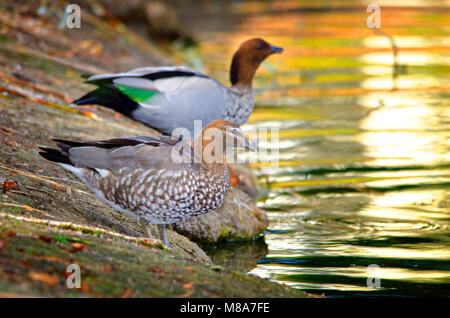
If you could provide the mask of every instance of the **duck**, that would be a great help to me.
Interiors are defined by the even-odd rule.
[[[254,101],[252,83],[256,72],[261,63],[270,55],[283,52],[283,48],[271,44],[260,38],[254,38],[245,41],[241,44],[233,56],[230,68],[230,78],[231,86],[227,87],[216,80],[200,72],[181,66],[147,67],[133,69],[126,72],[111,74],[103,74],[88,76],[86,83],[97,85],[96,89],[73,101],[72,104],[78,105],[97,104],[111,109],[157,130],[166,135],[171,135],[175,129],[182,127],[187,129],[193,141],[204,126],[217,119],[225,119],[239,126],[247,121],[254,107]],[[195,121],[202,121],[197,124],[199,128],[195,129]]]
[[[221,118],[207,125],[193,143],[167,136],[134,136],[81,142],[61,139],[53,139],[59,148],[39,147],[41,156],[50,161],[55,162],[72,173],[85,183],[96,196],[117,211],[131,216],[143,226],[146,234],[152,239],[148,224],[158,224],[161,242],[170,247],[166,232],[166,225],[189,219],[212,211],[220,207],[226,196],[230,185],[229,171],[226,162],[227,154],[237,148],[253,150],[253,145],[245,136],[239,126]]]

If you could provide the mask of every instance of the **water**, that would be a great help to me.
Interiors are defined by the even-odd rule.
[[[257,204],[268,212],[271,224],[265,238],[266,246],[258,250],[255,264],[248,272],[312,292],[337,297],[360,296],[450,296],[450,107],[450,11],[445,1],[430,1],[400,2],[396,8],[387,8],[388,2],[381,3],[382,32],[393,35],[399,50],[395,65],[389,38],[366,28],[366,2],[352,1],[322,1],[310,3],[303,1],[237,1],[232,11],[233,25],[222,32],[216,28],[202,29],[196,34],[205,41],[200,50],[207,72],[226,83],[230,57],[239,43],[248,38],[258,36],[285,48],[284,54],[270,57],[262,66],[255,81],[257,107],[244,129],[250,135],[259,127],[280,127],[280,162],[278,168],[256,163],[255,168],[262,182],[270,186],[270,194]],[[380,288],[370,288],[367,269],[370,264],[379,265],[378,271],[368,273],[379,278]],[[233,257],[239,259],[243,253],[241,247]],[[226,253],[235,250],[233,245]]]

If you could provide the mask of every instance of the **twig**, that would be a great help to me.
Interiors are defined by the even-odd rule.
[[[18,207],[26,210],[32,212],[36,212],[51,218],[56,219],[56,218],[50,215],[44,211],[37,209],[34,208],[27,205],[23,205],[10,203],[0,202],[0,206]]]
[[[76,70],[86,73],[93,74],[98,74],[105,73],[106,71],[97,67],[77,62],[73,62],[69,60],[49,55],[45,53],[41,52],[22,46],[9,43],[8,45],[0,45],[0,48],[6,50],[14,52],[49,61],[69,67]]]
[[[51,221],[52,220],[39,219],[14,215],[12,214],[0,212],[0,217],[6,218],[10,218],[26,222],[48,226],[51,226],[62,229],[67,229],[79,231],[84,231],[88,230],[91,232],[106,234],[118,238],[133,242],[154,245],[157,247],[165,249],[165,247],[160,240],[149,240],[148,238],[138,237],[134,237],[114,232],[101,228],[88,226],[86,225],[75,224],[71,222]]]
[[[42,181],[43,181],[50,184],[58,189],[62,191],[66,191],[65,187],[64,186],[52,181],[37,176],[31,173],[26,172],[19,170],[7,167],[2,164],[0,164],[0,168],[11,171],[16,172],[29,177],[32,178]]]
[[[69,179],[54,177],[48,176],[37,174],[36,175],[36,176],[48,179],[52,179],[60,181],[72,183],[76,184],[80,184],[80,185],[84,183],[78,181]]]
[[[8,190],[8,192],[17,194],[29,197],[31,197],[30,194],[20,191],[16,190]]]
[[[26,86],[38,91],[42,93],[46,93],[46,94],[55,96],[63,100],[67,103],[71,103],[72,99],[68,96],[65,94],[58,92],[53,91],[38,84],[31,83],[25,80],[20,79],[13,77],[8,76],[0,73],[0,78],[8,82],[13,82],[18,84],[22,86]]]
[[[23,185],[20,187],[23,187],[29,190],[34,191],[41,192],[49,195],[51,196],[55,195],[53,193],[40,189],[38,189],[36,188]]]
[[[81,111],[75,108],[70,107],[50,102],[47,101],[21,92],[19,92],[11,88],[1,87],[0,85],[0,92],[3,91],[20,97],[25,98],[29,101],[39,103],[44,105],[74,113],[82,115],[91,118],[95,120],[101,120],[101,117],[94,113],[90,112]],[[0,96],[2,96],[1,93]]]

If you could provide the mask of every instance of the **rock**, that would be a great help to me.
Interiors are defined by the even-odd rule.
[[[197,262],[212,263],[211,259],[197,244],[191,241],[186,237],[176,232],[166,228],[168,238],[171,245],[171,251],[179,254],[182,256],[187,257]],[[152,236],[155,238],[159,238],[159,232],[156,225],[151,225],[149,226]],[[141,231],[139,236],[145,236],[143,228],[137,229]]]
[[[246,164],[235,164],[233,165],[237,172],[239,176],[239,183],[238,187],[241,189],[253,199],[254,199],[262,195],[266,191],[262,187],[258,179],[250,165]]]
[[[179,28],[175,11],[171,7],[164,3],[159,1],[150,1],[143,4],[144,10],[148,29],[151,34],[165,34],[170,35]]]
[[[195,241],[205,243],[213,243],[222,240],[232,239],[235,240],[250,240],[260,235],[268,225],[268,218],[265,212],[256,207],[251,198],[241,190],[237,188],[230,187],[228,194],[221,207],[218,209],[201,216],[195,217],[189,220],[181,222],[175,224],[174,229],[184,235]]]
[[[148,1],[143,4],[143,10],[148,32],[151,36],[159,40],[180,41],[187,46],[194,45],[196,44],[196,40],[182,28],[177,19],[176,11],[169,5],[161,1]]]
[[[185,46],[197,45],[197,42],[193,35],[179,22],[175,8],[163,1],[153,0],[138,0],[120,1],[102,0],[93,7],[97,9],[93,11],[102,12],[100,16],[109,15],[118,18],[132,28],[139,32],[146,29],[149,36],[159,41],[166,42],[179,41]]]
[[[214,247],[206,250],[207,253],[211,258],[214,264],[243,273],[245,273],[255,268],[258,261],[260,259],[268,254],[268,245],[262,240],[252,240],[254,241],[242,242],[227,242],[226,244],[215,246]]]

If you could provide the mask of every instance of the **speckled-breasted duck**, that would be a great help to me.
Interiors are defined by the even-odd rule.
[[[202,120],[202,127],[216,119],[226,119],[240,126],[247,121],[254,107],[252,84],[255,73],[259,66],[270,54],[283,52],[282,48],[274,46],[259,38],[255,38],[243,42],[233,56],[230,71],[231,87],[227,87],[210,77],[194,70],[182,67],[152,67],[138,68],[123,73],[95,75],[88,77],[87,82],[99,87],[78,99],[72,102],[77,105],[96,104],[110,108],[165,134],[170,135],[175,128],[182,127],[189,129],[191,136],[195,136],[193,125],[194,120]]]
[[[212,211],[219,207],[226,196],[229,186],[229,171],[225,162],[226,154],[230,149],[239,148],[252,149],[250,142],[246,139],[238,126],[226,120],[216,120],[204,128],[192,146],[184,141],[175,140],[167,136],[148,136],[128,137],[82,142],[78,142],[56,139],[59,149],[53,148],[41,147],[40,155],[48,160],[56,162],[76,175],[93,191],[96,196],[118,211],[127,214],[144,223],[147,235],[151,234],[147,227],[148,223],[158,224],[162,240],[169,247],[164,225],[173,223]],[[216,133],[212,139],[211,131]],[[220,146],[210,143],[216,141]]]

